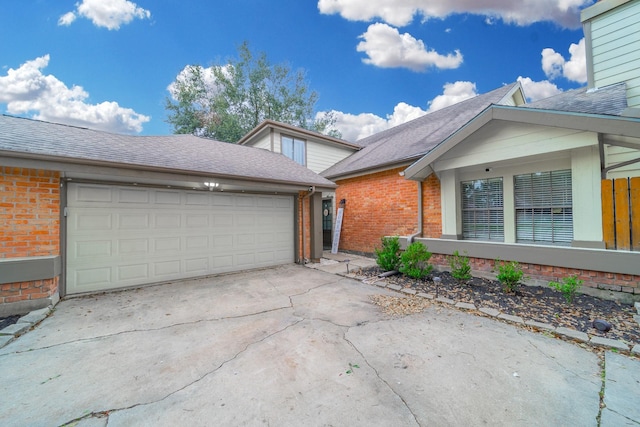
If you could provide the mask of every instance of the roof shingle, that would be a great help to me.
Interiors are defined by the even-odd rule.
[[[155,169],[161,171],[212,175],[308,186],[335,187],[333,183],[280,154],[260,149],[222,142],[190,135],[146,136],[137,136],[114,134],[82,128],[2,115],[0,119],[0,154],[29,157],[48,158],[77,163],[92,163],[109,164],[117,167]]]
[[[384,166],[398,164],[419,158],[463,126],[491,104],[500,103],[519,83],[513,83],[431,113],[355,142],[364,148],[324,171],[322,175],[330,179],[354,173],[364,172]]]

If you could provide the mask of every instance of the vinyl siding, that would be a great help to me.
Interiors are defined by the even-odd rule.
[[[637,54],[640,49],[640,2],[634,1],[593,19],[591,26],[591,33],[593,49],[593,63],[594,83],[596,87],[602,87],[621,82],[627,82],[627,95],[629,107],[640,107],[640,58]]]
[[[558,152],[570,150],[592,145],[597,145],[597,138],[595,134],[567,129],[528,125],[509,125],[497,122],[480,130],[440,158],[436,165],[436,171],[483,165],[492,165],[498,162],[514,162],[518,164],[526,162],[526,158],[536,156],[556,157]]]
[[[320,173],[353,153],[355,151],[348,149],[335,147],[323,144],[315,143],[311,141],[307,141],[307,167],[316,173]]]
[[[637,151],[630,148],[604,145],[606,146],[605,154],[605,166],[607,167],[627,161],[640,158],[640,143]],[[640,162],[612,170],[607,174],[607,178],[614,179],[618,178],[635,177],[640,176]]]
[[[269,135],[265,135],[265,136],[251,144],[253,147],[258,148],[265,149],[270,151],[271,149],[271,144],[270,137]]]

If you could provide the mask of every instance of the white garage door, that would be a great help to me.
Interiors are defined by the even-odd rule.
[[[73,183],[68,186],[66,283],[68,294],[111,289],[289,263],[294,261],[294,201],[292,196],[256,195]]]

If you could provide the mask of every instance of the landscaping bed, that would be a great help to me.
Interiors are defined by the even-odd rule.
[[[422,279],[415,279],[401,274],[388,277],[384,279],[388,283],[411,289],[417,292],[450,299],[456,302],[471,303],[477,307],[494,308],[505,314],[519,316],[525,319],[549,324],[555,327],[564,327],[606,338],[624,341],[631,345],[640,344],[640,326],[634,319],[635,310],[633,306],[578,293],[570,305],[566,302],[561,292],[548,287],[519,285],[516,292],[509,293],[504,291],[501,282],[475,277],[463,283],[453,278],[449,272],[434,272]],[[375,278],[384,271],[378,267],[369,267],[361,270],[358,274],[367,277]],[[592,325],[595,319],[605,320],[613,326],[606,333],[597,329]],[[438,286],[433,280],[435,276],[442,280]]]

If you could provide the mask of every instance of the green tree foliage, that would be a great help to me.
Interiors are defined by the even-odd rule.
[[[303,70],[294,71],[286,64],[272,65],[264,52],[254,55],[245,41],[238,49],[239,59],[230,59],[227,64],[206,68],[196,65],[186,67],[170,87],[171,97],[166,97],[165,108],[168,113],[167,122],[173,126],[174,133],[183,134],[195,134],[212,138],[222,141],[235,143],[263,121],[268,119],[289,124],[340,138],[339,132],[334,129],[335,118],[330,112],[319,118],[313,119],[313,110],[319,95],[314,91],[309,90]]]

